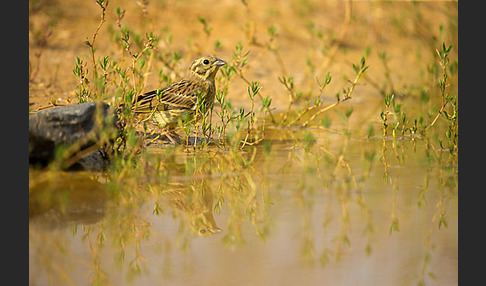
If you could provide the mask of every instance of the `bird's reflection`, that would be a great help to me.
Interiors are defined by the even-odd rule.
[[[177,182],[169,183],[167,189],[163,190],[163,200],[168,206],[176,209],[182,211],[189,222],[190,227],[193,232],[199,236],[206,237],[223,231],[217,226],[212,212],[213,206],[213,191],[208,187],[208,183],[203,179],[193,179],[187,184]]]

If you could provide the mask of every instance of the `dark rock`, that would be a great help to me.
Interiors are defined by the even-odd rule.
[[[105,170],[110,166],[111,162],[108,155],[107,156],[107,151],[103,148],[98,148],[96,151],[88,153],[88,154],[81,157],[77,160],[75,160],[73,164],[68,167],[67,170],[72,171],[84,170],[95,171],[101,171]]]
[[[29,164],[45,166],[51,162],[56,158],[56,154],[63,150],[67,155],[63,156],[66,160],[71,159],[65,168],[71,167],[83,169],[90,169],[92,164],[93,170],[106,165],[106,157],[98,155],[103,151],[99,142],[106,142],[115,138],[117,131],[115,120],[116,116],[108,104],[101,102],[82,103],[81,104],[55,107],[29,115]]]

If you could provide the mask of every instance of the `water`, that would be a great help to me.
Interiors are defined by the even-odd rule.
[[[457,163],[450,159],[448,151],[440,150],[425,138],[382,141],[381,137],[369,139],[316,129],[311,130],[314,140],[304,140],[306,130],[286,131],[268,129],[267,142],[240,152],[222,151],[215,148],[187,153],[181,148],[174,152],[155,148],[139,160],[145,162],[143,172],[128,172],[120,179],[97,173],[57,173],[51,180],[47,174],[31,171],[29,241],[29,279],[31,285],[86,285],[99,283],[104,285],[391,285],[458,285]]]

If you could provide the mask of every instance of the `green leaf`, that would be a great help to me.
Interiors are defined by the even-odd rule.
[[[353,107],[350,107],[345,110],[345,114],[346,118],[349,118],[351,115],[353,111]]]
[[[336,110],[336,112],[339,116],[341,119],[346,120],[347,116],[346,118],[345,114],[338,110]]]
[[[331,122],[332,122],[330,117],[327,116],[323,118],[320,122],[321,126],[326,127],[324,128],[329,128],[331,124]]]
[[[278,29],[274,26],[276,25],[272,25],[268,28],[267,32],[268,30],[268,35],[272,38],[276,37],[277,35],[276,30]]]
[[[328,84],[330,83],[332,78],[330,72],[327,72],[326,76],[325,83]]]
[[[443,110],[441,113],[441,114],[445,119],[449,119],[450,118],[447,112],[448,111]]]
[[[262,103],[264,107],[269,108],[271,104],[272,100],[272,98],[267,96],[268,97],[263,98],[263,99]]]

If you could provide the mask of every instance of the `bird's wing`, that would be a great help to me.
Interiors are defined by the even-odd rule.
[[[167,88],[160,90],[154,90],[138,96],[137,103],[133,108],[136,112],[151,112],[155,109],[159,110],[178,109],[189,109],[193,108],[197,101],[198,93],[202,93],[205,89],[203,84],[199,82],[186,80],[182,80],[167,87]]]

